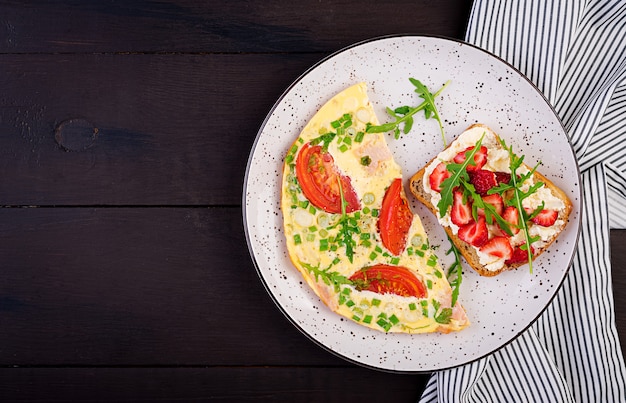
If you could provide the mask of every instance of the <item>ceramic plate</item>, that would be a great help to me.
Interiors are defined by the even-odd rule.
[[[280,309],[300,331],[328,350],[354,363],[383,370],[402,372],[424,372],[459,366],[485,356],[506,345],[531,325],[555,296],[571,263],[579,232],[581,193],[579,169],[567,136],[553,109],[535,86],[518,71],[502,60],[472,45],[444,38],[417,36],[392,36],[358,43],[334,54],[315,65],[293,83],[276,103],[260,129],[250,155],[244,185],[243,212],[248,245],[262,282]],[[280,209],[281,176],[285,154],[306,123],[327,100],[345,88],[360,81],[367,82],[369,96],[381,121],[389,121],[384,108],[420,104],[408,77],[418,78],[434,92],[450,79],[450,83],[436,101],[443,122],[448,144],[470,125],[477,122],[486,124],[500,134],[530,166],[542,161],[540,170],[567,193],[574,206],[570,222],[557,241],[535,261],[533,274],[529,273],[528,266],[490,278],[480,277],[465,264],[460,299],[472,323],[470,327],[458,333],[414,335],[385,333],[366,328],[332,313],[308,287],[289,260],[282,230],[282,215]],[[403,168],[405,186],[412,175],[442,150],[443,146],[437,122],[433,119],[425,120],[422,115],[416,119],[412,132],[397,140],[388,134],[388,143],[396,160]],[[432,245],[440,245],[437,253],[445,268],[453,261],[443,253],[449,246],[445,233],[428,210],[408,194],[414,211],[422,218]]]

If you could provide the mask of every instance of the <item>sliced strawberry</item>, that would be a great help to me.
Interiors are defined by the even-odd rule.
[[[527,262],[528,260],[528,251],[526,250],[522,250],[519,246],[515,248],[514,249],[511,258],[507,259],[504,264],[509,264]],[[534,249],[531,245],[531,251],[534,256]]]
[[[441,192],[441,184],[446,178],[450,177],[450,173],[447,169],[445,164],[442,162],[438,164],[430,175],[429,180],[430,185],[431,189],[437,192]]]
[[[470,178],[470,182],[474,187],[477,193],[483,196],[487,194],[487,191],[498,184],[495,173],[491,171],[480,169],[469,171],[468,172]]]
[[[510,173],[502,172],[495,172],[496,180],[498,184],[503,184],[501,183],[507,184],[509,183],[511,179],[511,175]]]
[[[483,245],[480,249],[481,252],[500,258],[507,260],[511,258],[513,254],[513,250],[507,237],[496,236]]]
[[[513,206],[507,206],[502,214],[502,218],[510,224],[509,228],[513,234],[517,234],[519,231],[519,215],[517,209]]]
[[[541,226],[548,227],[553,226],[556,221],[558,217],[558,211],[555,210],[543,209],[538,215],[531,219],[532,222],[536,224]]]
[[[471,171],[481,169],[485,164],[487,160],[487,149],[485,146],[481,146],[479,150],[478,149],[474,155],[474,159],[475,165],[469,164],[466,168],[468,172]],[[466,153],[471,151],[474,147],[472,146],[457,154],[454,158],[454,162],[461,164],[465,161],[466,157]]]
[[[487,195],[481,198],[486,204],[490,204],[494,207],[497,214],[501,216],[504,208],[504,203],[502,197],[498,194],[494,194],[490,195]],[[477,208],[477,214],[484,217],[484,210],[481,208]]]
[[[480,247],[485,244],[488,240],[488,229],[484,217],[479,217],[478,221],[473,221],[467,224],[460,227],[457,234],[460,239],[476,247]]]
[[[472,221],[472,217],[471,208],[468,201],[463,202],[463,193],[458,190],[454,190],[453,195],[453,204],[451,210],[451,219],[453,223],[459,226],[467,224]]]

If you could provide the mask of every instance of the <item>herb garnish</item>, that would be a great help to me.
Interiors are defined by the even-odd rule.
[[[356,246],[356,242],[352,237],[353,234],[360,234],[360,230],[357,222],[355,218],[349,216],[346,212],[347,200],[346,202],[340,180],[338,180],[339,189],[341,201],[341,217],[336,225],[339,226],[339,231],[337,236],[339,243],[344,245],[346,249],[346,255],[351,263],[353,262],[354,249]]]
[[[316,281],[318,281],[320,277],[324,283],[329,286],[333,285],[334,291],[339,292],[340,285],[346,284],[351,286],[352,281],[335,271],[329,271],[333,265],[333,262],[325,269],[320,269],[319,265],[317,266],[313,266],[304,262],[300,262],[309,272],[313,273]]]
[[[466,169],[468,165],[475,165],[474,156],[481,146],[484,135],[483,133],[473,149],[467,152],[465,160],[463,163],[450,163],[445,166],[452,175],[441,182],[441,198],[437,205],[441,217],[445,216],[449,207],[453,205],[453,195],[454,189],[460,185],[462,181],[469,184],[469,175]]]
[[[400,125],[402,125],[402,133],[406,134],[410,132],[414,122],[413,115],[419,111],[424,110],[425,118],[429,120],[432,116],[438,122],[440,129],[444,146],[446,146],[446,142],[442,124],[434,100],[444,89],[448,85],[450,81],[446,82],[436,93],[432,94],[425,85],[418,80],[413,78],[409,78],[410,82],[416,87],[415,91],[424,101],[419,105],[415,107],[403,106],[393,109],[387,107],[386,110],[389,115],[395,119],[395,121],[376,126],[368,125],[366,131],[369,133],[383,133],[393,131],[396,139],[400,138]]]
[[[509,168],[511,172],[511,179],[508,184],[503,183],[489,190],[487,194],[492,194],[496,193],[501,194],[509,190],[513,190],[513,197],[509,200],[504,202],[508,205],[516,207],[518,214],[520,224],[519,226],[524,235],[525,240],[525,244],[521,245],[520,248],[527,251],[530,272],[532,275],[532,260],[533,256],[532,249],[528,246],[541,238],[538,236],[532,237],[530,236],[527,222],[533,218],[542,211],[544,207],[544,202],[531,213],[527,213],[522,204],[522,201],[537,191],[544,183],[539,181],[531,186],[526,192],[521,189],[521,185],[527,180],[533,176],[540,163],[528,172],[518,177],[516,172],[522,165],[524,156],[518,157],[512,150],[512,146],[507,146],[504,140],[500,139],[501,146],[508,151],[510,161]]]
[[[454,307],[458,298],[461,282],[462,284],[462,266],[461,261],[460,252],[448,235],[448,239],[450,243],[450,249],[446,252],[446,256],[453,252],[455,260],[449,268],[448,271],[447,276],[449,283],[452,288],[452,292],[451,307]]]
[[[452,308],[444,308],[440,310],[441,304],[433,298],[431,302],[435,310],[434,318],[436,322],[442,324],[446,324],[450,323],[451,318],[452,314]]]
[[[510,223],[505,220],[496,210],[496,207],[489,203],[484,202],[480,194],[476,193],[475,188],[472,184],[467,182],[462,178],[461,183],[462,181],[464,192],[464,198],[468,197],[472,199],[472,215],[475,221],[478,221],[478,208],[482,209],[484,213],[485,219],[488,224],[493,224],[494,218],[502,230],[506,232],[510,236],[514,235],[510,228]],[[498,191],[493,193],[499,193]],[[503,201],[504,197],[502,197]]]

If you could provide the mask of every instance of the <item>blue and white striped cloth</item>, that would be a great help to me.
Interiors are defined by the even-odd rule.
[[[465,40],[496,54],[516,67],[538,86],[557,111],[567,131],[580,165],[584,194],[580,244],[569,273],[559,293],[538,321],[515,341],[488,357],[462,367],[433,373],[419,403],[451,402],[626,402],[626,370],[615,325],[609,253],[609,228],[626,228],[626,1],[590,0],[546,1],[538,0],[476,0],[473,5]]]

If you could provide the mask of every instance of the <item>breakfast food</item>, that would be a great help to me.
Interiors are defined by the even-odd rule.
[[[538,171],[526,165],[499,136],[485,125],[477,124],[471,126],[410,179],[410,191],[435,214],[452,241],[473,269],[483,276],[493,276],[528,263],[532,266],[532,261],[550,246],[566,226],[572,205],[566,194]]]
[[[345,89],[324,104],[308,123],[286,154],[282,182],[281,208],[284,221],[284,230],[289,257],[316,295],[333,311],[364,326],[381,331],[409,333],[446,332],[461,330],[469,325],[469,321],[447,278],[430,246],[420,218],[412,213],[405,195],[400,166],[395,162],[382,133],[366,133],[367,124],[376,125],[378,121],[367,95],[365,83],[360,83]]]

